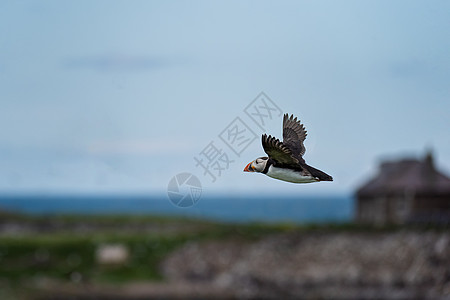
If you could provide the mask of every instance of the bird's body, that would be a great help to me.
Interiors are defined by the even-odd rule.
[[[286,113],[283,119],[283,142],[269,135],[262,135],[262,143],[264,150],[270,157],[260,157],[250,163],[245,167],[244,171],[249,172],[259,172],[265,174],[270,177],[281,180],[294,183],[308,183],[322,181],[333,181],[331,176],[306,164],[305,160],[302,157],[306,150],[303,144],[307,134],[303,125],[292,115],[289,117]]]
[[[308,174],[304,174],[304,172],[292,169],[286,168],[281,168],[271,165],[268,170],[269,171],[265,174],[268,176],[277,179],[289,182],[296,183],[309,183],[318,181],[318,180]]]

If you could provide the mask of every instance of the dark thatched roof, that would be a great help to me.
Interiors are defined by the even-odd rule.
[[[413,159],[406,159],[398,161],[385,162],[381,164],[378,174],[357,190],[357,197],[369,197],[387,195],[403,195],[406,193],[415,193],[413,194],[440,196],[448,195],[450,198],[450,178],[436,170],[431,153],[429,153],[422,161]]]

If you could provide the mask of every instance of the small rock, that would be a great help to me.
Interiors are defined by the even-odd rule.
[[[123,265],[128,261],[129,257],[129,249],[125,245],[121,244],[105,244],[101,245],[97,248],[96,255],[96,259],[97,263],[107,265]]]

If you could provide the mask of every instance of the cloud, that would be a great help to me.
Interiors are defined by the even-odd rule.
[[[90,69],[98,71],[113,71],[126,72],[145,71],[158,69],[169,66],[167,60],[159,57],[143,56],[117,55],[99,55],[97,56],[85,56],[69,58],[63,61],[63,66],[68,69]]]

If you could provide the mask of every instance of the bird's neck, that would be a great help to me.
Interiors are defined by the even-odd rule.
[[[267,161],[266,165],[262,172],[263,174],[267,174],[268,171],[271,165],[273,165],[273,161],[269,158]]]

